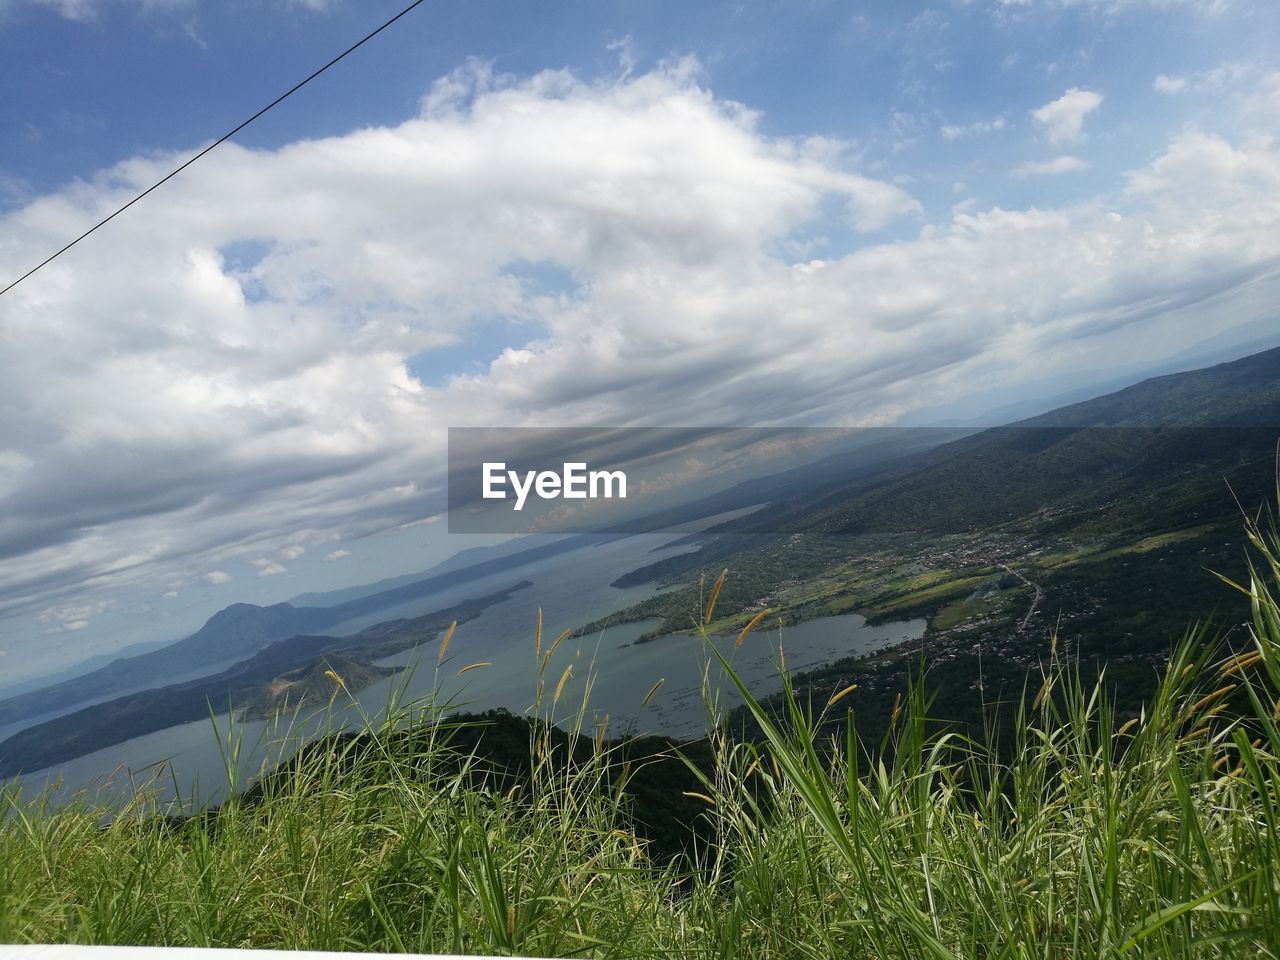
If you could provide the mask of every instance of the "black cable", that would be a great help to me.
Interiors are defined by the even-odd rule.
[[[415,0],[402,10],[245,120],[109,215],[0,290],[0,297],[6,293],[155,190],[236,134],[324,72],[422,4],[426,0]]]

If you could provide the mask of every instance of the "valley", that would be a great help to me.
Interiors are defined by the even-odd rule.
[[[656,733],[696,737],[707,718],[697,689],[699,628],[713,580],[728,569],[707,633],[730,639],[759,614],[752,681],[766,698],[779,688],[766,636],[818,622],[813,644],[797,632],[789,666],[816,700],[859,677],[858,711],[886,719],[910,672],[925,670],[949,721],[979,724],[987,697],[1014,691],[1055,651],[1116,679],[1128,703],[1139,705],[1175,639],[1208,610],[1225,629],[1246,612],[1215,576],[1243,577],[1242,519],[1275,492],[1275,442],[1280,422],[1280,350],[1212,368],[1161,378],[1014,425],[958,436],[866,446],[877,454],[843,474],[756,480],[725,491],[701,505],[732,510],[695,533],[586,536],[502,551],[501,555],[366,593],[357,591],[328,607],[228,607],[188,641],[136,658],[147,668],[198,647],[204,657],[237,649],[257,651],[218,673],[103,700],[34,724],[0,743],[0,776],[40,770],[230,708],[257,722],[272,714],[263,686],[287,687],[291,676],[322,676],[322,656],[345,656],[360,677],[358,696],[373,704],[386,693],[389,673],[409,666],[451,621],[459,620],[458,647],[484,668],[463,683],[420,671],[406,685],[405,696],[428,697],[445,688],[470,707],[522,709],[533,693],[538,669],[565,672],[571,691],[594,671],[592,708]],[[82,694],[90,686],[126,674],[125,660],[76,680],[0,702],[10,713]],[[571,639],[553,662],[540,665],[521,652],[543,612],[548,637],[567,629]],[[659,679],[665,683],[646,715],[636,714],[637,693]],[[403,619],[379,619],[434,597],[440,608]],[[359,628],[345,637],[301,630],[342,622]],[[845,616],[856,616],[854,638],[831,643]],[[739,508],[767,488],[776,498],[745,512]],[[469,585],[497,591],[463,598]],[[302,700],[318,702],[323,685]]]

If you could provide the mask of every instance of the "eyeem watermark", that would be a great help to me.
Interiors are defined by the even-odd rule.
[[[626,499],[627,477],[622,470],[588,470],[586,462],[564,462],[560,473],[552,470],[526,471],[508,470],[506,462],[484,462],[482,466],[482,495],[485,500],[509,500],[508,485],[515,498],[513,510],[521,512],[531,491],[542,500],[565,499]]]

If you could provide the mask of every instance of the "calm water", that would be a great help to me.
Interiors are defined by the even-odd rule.
[[[590,622],[656,593],[652,585],[621,590],[608,585],[621,574],[673,552],[668,546],[676,536],[646,535],[587,548],[422,598],[413,604],[377,614],[377,621],[422,613],[526,579],[534,584],[457,628],[444,665],[437,669],[435,648],[406,652],[382,662],[412,667],[357,694],[358,708],[372,717],[382,713],[393,685],[409,699],[424,698],[437,689],[459,707],[478,709],[503,706],[519,714],[531,706],[538,690],[533,632],[539,607],[543,610],[543,653],[561,631]],[[285,721],[234,723],[227,717],[192,722],[149,734],[22,778],[29,793],[48,786],[54,803],[85,790],[108,802],[129,793],[134,784],[151,780],[163,799],[177,794],[190,802],[215,802],[233,781],[240,788],[304,737],[325,725],[359,724],[357,709],[348,709],[341,718],[315,718],[288,737]],[[590,681],[589,715],[610,717],[610,731],[633,729],[695,738],[706,729],[707,711],[700,694],[705,651],[700,639],[677,634],[639,645],[630,642],[657,625],[651,622],[614,625],[589,636],[563,641],[546,670],[546,686],[552,691],[567,666],[573,666],[554,715],[561,720],[576,710]],[[846,614],[752,634],[732,656],[735,667],[755,692],[764,695],[781,687],[774,664],[778,642],[784,646],[788,670],[795,672],[853,653],[868,651],[923,635],[924,620],[868,627],[861,616]],[[736,704],[718,670],[710,674],[725,706]],[[647,690],[660,679],[664,683],[642,712],[638,710]],[[483,660],[492,664],[457,676],[459,668]],[[733,636],[719,641],[727,654],[733,648]],[[368,624],[346,625],[349,633]]]
[[[640,645],[630,642],[656,627],[657,621],[614,625],[598,633],[562,643],[545,671],[547,691],[553,691],[567,667],[572,668],[553,716],[562,721],[577,711],[585,696],[588,715],[598,720],[608,714],[611,731],[631,729],[693,739],[705,732],[710,714],[703,693],[703,670],[710,660],[709,687],[722,710],[741,703],[736,691],[699,637],[674,633]],[[735,650],[736,633],[713,640],[751,691],[759,697],[781,689],[777,651],[782,646],[788,671],[794,674],[850,655],[879,649],[922,636],[926,623],[917,620],[869,626],[861,615],[847,614],[754,632]],[[531,706],[537,686],[531,636],[526,636],[525,649],[512,651],[509,660],[470,672],[463,678],[446,677],[440,687],[475,710],[503,705],[513,709]],[[408,689],[425,696],[432,688],[434,661],[429,655],[413,676]],[[640,706],[650,688],[661,680],[661,686],[642,711]]]

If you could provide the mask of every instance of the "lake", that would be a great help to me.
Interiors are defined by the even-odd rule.
[[[281,721],[233,722],[226,716],[170,727],[20,778],[27,795],[48,786],[53,804],[85,791],[104,803],[118,802],[141,783],[152,781],[161,800],[179,796],[190,805],[218,801],[232,783],[241,788],[296,747],[299,736],[313,735],[326,724],[356,726],[360,715],[380,716],[393,688],[409,699],[429,697],[436,689],[460,708],[478,710],[501,706],[520,714],[532,705],[538,688],[533,634],[539,607],[543,613],[543,653],[561,631],[597,620],[656,593],[654,585],[618,589],[609,584],[621,574],[687,547],[673,547],[676,535],[640,535],[601,543],[421,598],[393,612],[379,612],[377,620],[423,613],[527,579],[533,584],[457,628],[444,666],[437,668],[435,644],[379,662],[413,667],[360,691],[342,717],[316,717],[285,739],[288,725]],[[577,708],[590,679],[589,717],[609,716],[611,733],[632,729],[683,738],[697,737],[706,730],[708,713],[700,693],[706,651],[700,638],[677,633],[638,645],[632,641],[658,624],[649,621],[614,625],[581,638],[565,639],[546,668],[546,685],[553,690],[566,667],[573,666],[554,716],[561,721]],[[774,661],[779,642],[784,646],[788,669],[794,673],[848,655],[877,649],[922,636],[924,620],[870,626],[857,614],[846,614],[755,632],[734,652],[732,636],[716,640],[754,693],[765,695],[781,688]],[[717,669],[710,674],[724,708],[738,703]],[[639,709],[646,692],[658,680],[665,681],[643,711]],[[457,675],[460,668],[483,660],[493,664]],[[345,634],[362,626],[346,625]]]

